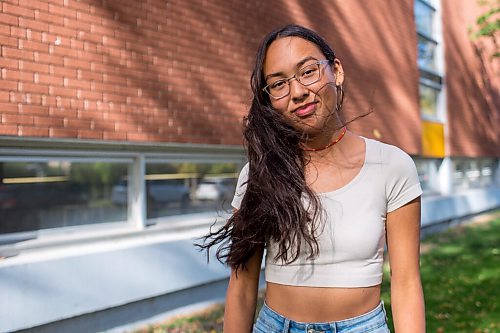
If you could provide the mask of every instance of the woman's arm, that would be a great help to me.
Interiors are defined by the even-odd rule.
[[[252,328],[255,314],[258,288],[263,252],[263,248],[254,253],[247,263],[246,269],[239,270],[237,276],[232,268],[227,292],[224,319],[224,332],[229,333],[252,332]]]
[[[396,333],[418,332],[419,333],[425,332],[425,309],[423,292],[420,277],[419,263],[420,251],[420,196],[407,204],[387,214],[387,240],[391,271],[391,303],[395,329]]]

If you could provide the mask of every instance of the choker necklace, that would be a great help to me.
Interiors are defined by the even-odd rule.
[[[322,148],[301,148],[305,151],[321,151],[331,147],[332,146],[338,143],[344,136],[347,130],[346,126],[344,126],[340,135],[333,141],[329,143],[329,144]]]

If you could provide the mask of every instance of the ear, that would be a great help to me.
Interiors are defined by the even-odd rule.
[[[340,86],[343,84],[344,80],[344,71],[341,63],[339,59],[337,58],[333,61],[332,70],[335,76],[335,82],[336,86]]]

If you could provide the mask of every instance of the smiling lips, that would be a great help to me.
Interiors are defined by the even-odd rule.
[[[296,109],[293,111],[297,116],[301,117],[305,117],[311,114],[315,111],[316,107],[316,102],[312,102],[305,105]]]

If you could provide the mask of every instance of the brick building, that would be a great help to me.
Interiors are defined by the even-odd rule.
[[[203,234],[214,220],[225,218],[235,178],[245,158],[240,124],[250,102],[249,80],[257,44],[266,33],[282,24],[297,23],[314,29],[330,42],[344,66],[346,97],[343,114],[353,132],[401,147],[414,157],[425,193],[423,200],[423,227],[500,206],[499,174],[500,140],[499,62],[491,58],[494,46],[486,40],[471,40],[468,27],[475,27],[475,18],[487,10],[471,0],[335,1],[180,1],[6,0],[0,2],[0,258],[0,295],[0,317],[12,318],[8,321],[0,320],[0,332],[26,329],[87,331],[102,330],[214,296],[199,286],[207,286],[222,295],[228,271],[214,262],[207,266],[191,245],[193,237]],[[47,298],[54,300],[49,308],[44,304]],[[26,299],[27,290],[36,296]]]

